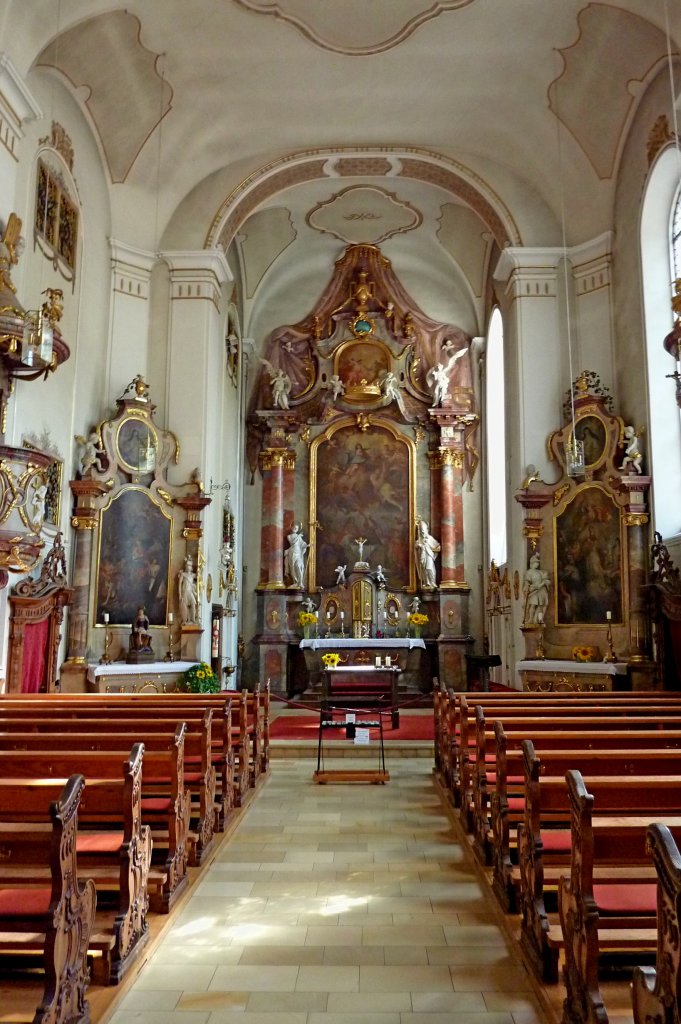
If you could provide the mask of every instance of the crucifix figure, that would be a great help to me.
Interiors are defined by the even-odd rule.
[[[358,546],[358,551],[359,555],[358,562],[364,562],[363,553],[363,548],[368,538],[355,538],[355,542]]]

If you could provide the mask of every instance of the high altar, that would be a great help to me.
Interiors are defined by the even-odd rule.
[[[263,480],[260,577],[257,588],[259,676],[270,679],[273,690],[295,692],[304,687],[296,677],[305,670],[295,655],[304,627],[299,613],[312,614],[317,637],[353,637],[357,660],[374,659],[366,641],[404,638],[421,630],[428,653],[418,672],[420,689],[436,675],[448,685],[463,686],[466,655],[474,639],[469,634],[469,587],[464,568],[463,486],[474,474],[479,457],[475,446],[478,418],[472,384],[469,337],[456,326],[435,321],[417,307],[377,246],[351,245],[338,261],[327,288],[302,322],[276,329],[268,340],[249,418],[249,460]],[[407,620],[415,612],[428,621]]]

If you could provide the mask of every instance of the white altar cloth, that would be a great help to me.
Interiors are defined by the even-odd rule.
[[[196,662],[178,661],[160,661],[137,664],[129,664],[125,662],[112,662],[108,664],[93,663],[88,665],[87,678],[89,682],[94,683],[99,676],[139,675],[182,674],[197,663]]]
[[[627,673],[629,666],[625,663],[579,662],[571,660],[543,659],[529,659],[516,662],[517,671],[551,671],[581,674],[623,675]]]
[[[352,648],[390,648],[425,649],[425,641],[421,638],[410,638],[405,638],[311,638],[301,640],[299,645],[300,649],[321,650],[340,650]]]

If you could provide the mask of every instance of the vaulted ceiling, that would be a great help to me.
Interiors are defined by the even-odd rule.
[[[139,216],[146,197],[160,193],[153,204],[163,246],[185,248],[222,244],[239,255],[244,299],[260,309],[261,327],[306,313],[347,242],[377,242],[400,267],[436,319],[457,319],[471,334],[479,330],[488,262],[504,244],[560,245],[564,207],[568,243],[584,242],[611,227],[615,180],[626,131],[642,89],[667,63],[666,7],[674,54],[681,39],[681,5],[655,0],[184,0],[5,0],[0,29],[22,47],[15,59],[22,72],[57,76],[75,97],[94,133],[110,180],[115,236],[147,248],[156,247],[151,216]]]

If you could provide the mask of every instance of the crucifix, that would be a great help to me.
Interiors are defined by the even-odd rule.
[[[358,560],[359,562],[363,562],[363,548],[368,538],[355,538],[355,542],[358,546],[359,557]]]

